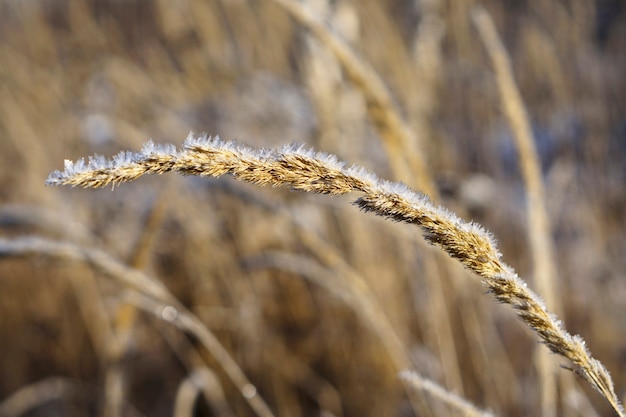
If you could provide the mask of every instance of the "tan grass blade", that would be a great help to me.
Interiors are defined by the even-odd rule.
[[[427,169],[426,163],[422,155],[418,150],[419,141],[403,118],[386,86],[378,75],[366,62],[359,58],[355,52],[305,5],[293,0],[273,0],[286,10],[291,16],[308,29],[334,54],[352,81],[363,93],[366,99],[369,115],[382,137],[391,161],[391,165],[397,179],[416,186],[432,198],[436,198],[437,191]]]
[[[347,288],[332,276],[333,272],[304,257],[280,252],[265,252],[260,260],[251,260],[254,267],[266,266],[300,275],[309,280],[319,285],[351,307],[357,314],[365,319],[366,323],[379,338],[384,345],[397,368],[408,367],[410,363],[408,355],[389,323],[368,293],[363,295],[353,282],[347,283]],[[464,416],[472,416],[495,417],[492,413],[482,411],[468,401],[444,388],[440,385],[416,372],[401,370],[399,373],[401,381],[409,388],[428,394],[433,398],[446,405],[462,412]],[[355,273],[340,266],[341,273],[353,274]]]
[[[421,228],[426,240],[444,251],[481,277],[483,283],[498,301],[512,306],[524,322],[533,329],[552,352],[567,358],[573,363],[575,371],[606,398],[618,415],[624,416],[624,412],[614,391],[612,379],[602,364],[591,356],[582,337],[570,335],[556,317],[548,311],[544,303],[508,265],[504,263],[492,237],[480,225],[465,222],[444,208],[436,206],[425,196],[417,193],[403,185],[382,180],[360,167],[348,167],[331,155],[309,151],[297,146],[288,146],[278,149],[262,150],[206,137],[197,138],[190,134],[181,151],[172,146],[157,146],[149,142],[140,153],[122,152],[110,160],[100,157],[92,157],[88,163],[65,161],[65,171],[54,171],[47,180],[48,185],[69,185],[95,188],[134,180],[145,174],[174,171],[182,174],[218,177],[229,173],[237,179],[259,185],[289,186],[293,189],[322,194],[338,195],[356,191],[362,194],[354,203],[362,209],[393,220],[417,225]]]
[[[0,258],[9,256],[14,257],[42,256],[58,260],[88,263],[104,275],[116,280],[128,288],[135,289],[137,294],[143,295],[147,301],[157,300],[160,305],[169,306],[162,311],[161,318],[196,336],[221,366],[231,380],[240,391],[256,414],[261,417],[273,417],[274,415],[263,399],[256,392],[256,388],[250,382],[241,369],[215,336],[199,319],[185,308],[163,285],[142,272],[126,266],[118,261],[106,252],[93,248],[82,247],[66,242],[59,242],[37,237],[24,237],[13,239],[0,238]],[[141,303],[136,303],[136,307],[142,307]]]
[[[404,371],[399,374],[400,379],[410,384],[415,390],[422,390],[459,411],[463,416],[470,417],[494,417],[494,414],[488,411],[480,410],[463,398],[449,391],[430,380],[425,378],[414,372],[408,371]]]
[[[50,401],[67,399],[83,393],[79,382],[61,377],[50,377],[22,387],[0,402],[0,416],[9,417],[17,417],[25,414],[39,406]]]
[[[513,134],[514,143],[517,149],[527,197],[526,206],[529,246],[532,257],[534,282],[540,294],[557,314],[561,311],[559,300],[556,294],[557,271],[554,262],[549,220],[545,203],[545,196],[539,160],[533,137],[528,115],[514,77],[511,62],[506,50],[499,37],[494,23],[488,12],[483,7],[477,7],[473,15],[474,21],[494,67],[502,107]],[[542,352],[537,352],[535,359],[542,387],[541,391],[542,417],[555,417],[557,412],[557,379],[549,357]]]
[[[109,364],[105,373],[105,409],[104,416],[109,417],[120,417],[124,415],[124,396],[127,391],[126,367],[124,361],[130,348],[133,337],[137,312],[132,305],[124,304],[117,307],[112,320],[115,340],[109,344],[108,360]],[[168,188],[172,188],[171,181],[167,186],[163,189],[150,209],[145,225],[131,254],[129,264],[132,268],[141,270],[145,267],[155,235],[160,228],[167,210],[168,198]]]
[[[224,417],[230,417],[234,416],[233,412],[228,405],[222,387],[216,374],[208,368],[203,367],[194,370],[179,386],[174,407],[173,415],[176,417],[189,417],[194,416],[195,404],[200,394],[204,391],[204,397],[211,399],[210,405],[215,414]]]

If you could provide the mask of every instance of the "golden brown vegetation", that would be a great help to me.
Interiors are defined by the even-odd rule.
[[[422,230],[426,240],[442,249],[469,269],[483,278],[483,282],[496,299],[515,308],[523,321],[536,331],[550,350],[571,360],[577,366],[575,370],[605,397],[619,414],[623,411],[615,393],[612,380],[603,365],[589,355],[584,342],[580,337],[573,337],[563,329],[558,319],[549,313],[543,303],[502,259],[489,235],[475,224],[465,223],[442,208],[434,206],[426,196],[416,194],[401,184],[385,182],[355,166],[347,168],[333,156],[291,147],[275,150],[261,150],[205,137],[199,139],[190,135],[180,151],[172,146],[156,146],[150,142],[138,153],[122,152],[110,160],[93,156],[87,164],[82,160],[77,163],[65,160],[65,171],[54,171],[45,183],[52,185],[67,185],[98,188],[134,180],[145,174],[160,174],[171,171],[192,175],[219,177],[229,173],[239,180],[263,186],[278,186],[287,185],[296,190],[321,194],[340,195],[355,191],[363,193],[354,203],[362,209],[393,220],[418,225]],[[11,253],[8,247],[3,253]]]
[[[449,2],[359,1],[146,1],[67,0],[19,2],[0,1],[0,153],[2,160],[0,223],[0,413],[7,415],[274,415],[278,416],[447,415],[615,415],[626,386],[626,271],[625,146],[623,119],[625,12],[617,1],[483,3],[496,24],[491,27],[471,0]],[[185,173],[232,174],[241,179],[335,194],[358,190],[362,208],[427,227],[425,236],[481,275],[495,296],[515,306],[551,349],[573,361],[531,359],[544,349],[506,307],[491,303],[465,269],[424,243],[414,228],[361,214],[338,196],[331,199],[280,190],[260,190],[240,182],[177,177],[145,178],[111,192],[43,188],[42,180],[63,159],[139,148],[150,135],[158,143],[184,136],[190,129],[241,140],[253,148],[190,140],[186,151],[160,145],[116,157],[127,181],[147,172],[178,170]],[[440,211],[439,204],[492,230],[505,259],[545,298],[547,304],[611,371],[617,394],[613,394],[609,377],[577,338],[570,338],[534,295],[503,265],[492,241],[479,228]],[[278,145],[300,141],[431,195],[429,199],[322,156]],[[90,186],[116,181],[105,158],[91,163]],[[80,176],[86,166],[67,165],[68,172]],[[582,378],[558,368],[572,366]]]

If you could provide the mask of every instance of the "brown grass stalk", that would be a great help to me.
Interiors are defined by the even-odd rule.
[[[286,216],[292,219],[297,237],[311,253],[312,257],[308,257],[279,251],[265,251],[261,256],[247,259],[244,264],[249,269],[270,268],[297,275],[321,287],[350,307],[377,338],[378,337],[398,373],[412,367],[411,359],[403,341],[376,297],[370,285],[362,275],[350,265],[334,246],[317,233],[311,230],[286,207],[273,204],[250,190],[245,191],[234,184],[220,183],[224,191],[248,202],[253,201],[255,205],[276,216]],[[428,405],[425,398],[411,398],[416,414],[428,413]],[[285,360],[286,351],[279,355]],[[406,389],[411,387],[403,380]]]
[[[48,402],[59,400],[67,401],[72,398],[84,393],[79,382],[69,379],[61,377],[50,377],[22,387],[0,402],[0,416],[7,417],[18,417],[34,410],[38,407]]]
[[[0,257],[44,257],[67,262],[85,262],[104,275],[117,281],[124,286],[135,291],[126,291],[134,296],[128,299],[136,308],[146,309],[144,305],[160,306],[159,310],[148,310],[153,314],[182,330],[194,335],[222,367],[225,372],[247,401],[250,406],[259,417],[273,417],[274,415],[263,399],[257,394],[255,386],[251,383],[238,365],[211,331],[194,315],[183,306],[161,283],[142,272],[124,265],[106,252],[93,248],[81,247],[68,242],[59,242],[37,237],[23,237],[14,239],[0,238]]]
[[[337,150],[339,145],[344,152],[348,143],[335,137],[343,126],[343,137],[361,138],[361,131],[353,135],[346,132],[358,131],[351,122],[347,128],[341,102],[353,91],[339,86],[339,71],[341,67],[352,84],[365,99],[367,115],[381,135],[394,177],[421,190],[437,201],[437,192],[423,159],[425,143],[432,138],[431,117],[436,106],[436,92],[437,80],[440,75],[439,58],[443,27],[436,15],[434,5],[425,6],[427,15],[420,24],[419,34],[415,40],[416,57],[415,62],[407,56],[396,57],[395,65],[404,69],[403,86],[408,91],[414,91],[406,101],[407,117],[402,116],[382,78],[353,48],[357,35],[350,33],[344,34],[337,22],[337,10],[314,10],[301,3],[279,0],[298,22],[309,29],[308,78],[309,90],[315,99],[320,128],[319,147],[328,151]],[[433,339],[425,343],[433,345],[440,357],[440,362],[444,370],[446,384],[462,394],[463,387],[455,340],[452,335],[443,293],[445,284],[434,275],[429,273],[424,276],[433,295],[429,298],[430,312],[423,320],[436,320],[439,324],[433,327]],[[378,19],[385,21],[380,8],[371,6],[362,10],[364,14],[376,15]],[[403,50],[404,46],[394,43],[400,40],[386,38],[385,43],[390,50]],[[359,227],[353,224],[358,218],[348,216],[340,221],[344,228]],[[436,269],[440,267],[436,259],[426,257],[424,269]],[[411,75],[414,67],[419,81],[419,89]],[[415,249],[405,244],[403,251],[413,253]],[[364,147],[357,139],[351,146]],[[339,2],[338,6],[351,7]]]
[[[194,416],[195,406],[200,394],[204,392],[204,398],[210,400],[209,404],[216,415],[227,417],[234,417],[234,414],[227,402],[222,388],[219,379],[215,373],[208,368],[202,367],[192,371],[189,376],[182,381],[178,389],[173,413],[174,417],[190,417]]]
[[[195,138],[191,134],[180,151],[173,146],[156,146],[149,142],[140,153],[122,152],[110,160],[100,157],[93,157],[87,163],[82,160],[76,163],[66,160],[64,171],[54,171],[47,180],[48,185],[67,185],[97,188],[134,180],[145,174],[174,171],[182,174],[218,177],[229,173],[239,180],[259,185],[289,186],[293,189],[322,194],[339,195],[354,191],[362,194],[354,203],[362,209],[393,220],[417,225],[421,228],[426,240],[444,251],[480,276],[483,283],[498,301],[512,306],[523,321],[536,332],[549,350],[571,360],[574,371],[602,394],[619,416],[624,416],[624,412],[615,393],[610,375],[601,363],[592,357],[581,337],[570,335],[556,317],[548,311],[544,303],[502,259],[491,236],[477,224],[465,222],[443,208],[436,206],[425,196],[414,192],[404,185],[381,180],[358,166],[347,167],[333,156],[305,150],[301,147],[289,146],[272,150],[262,150],[209,138]]]
[[[382,136],[386,150],[389,155],[393,172],[397,179],[416,186],[433,199],[437,199],[437,191],[428,171],[426,162],[419,150],[419,139],[413,132],[401,115],[388,89],[376,71],[353,51],[348,44],[335,34],[331,28],[314,14],[306,5],[293,0],[274,0],[297,21],[303,25],[315,35],[323,45],[333,53],[346,72],[351,81],[360,89],[366,99],[368,114],[376,128]]]
[[[400,379],[411,385],[415,390],[424,391],[446,404],[463,416],[468,417],[494,417],[494,414],[488,411],[480,410],[463,398],[455,394],[448,391],[444,388],[432,381],[421,376],[415,372],[405,371],[399,374]]]
[[[406,371],[411,365],[409,356],[396,333],[386,318],[383,312],[369,293],[365,293],[351,278],[349,283],[342,285],[335,275],[352,275],[357,273],[342,266],[337,267],[338,272],[325,268],[309,258],[292,254],[276,252],[266,252],[261,258],[252,260],[248,263],[253,267],[268,267],[298,275],[322,287],[353,309],[384,345],[400,375],[400,379],[406,387],[421,394],[425,393],[440,402],[452,408],[463,411],[466,416],[493,416],[492,414],[480,411],[470,402],[447,390],[433,381],[413,371]],[[419,401],[412,405],[417,407],[424,406]],[[412,378],[403,377],[410,374]],[[422,381],[421,385],[415,382]]]
[[[541,174],[541,169],[528,115],[514,76],[510,59],[489,13],[482,6],[474,9],[473,18],[496,73],[496,81],[504,114],[510,126],[518,155],[527,198],[526,209],[529,245],[532,261],[534,283],[540,294],[556,313],[561,313],[560,303],[556,293],[557,272],[554,263],[550,224],[545,202],[545,194]],[[542,352],[537,352],[535,358],[542,388],[542,416],[553,417],[557,414],[557,379],[549,357]]]
[[[109,417],[120,417],[124,415],[124,396],[127,391],[126,365],[125,361],[132,343],[137,316],[137,311],[132,305],[123,304],[117,307],[113,315],[112,322],[114,329],[114,339],[109,345],[109,351],[107,356],[108,364],[105,376],[105,409],[104,416]],[[145,268],[154,241],[154,237],[160,228],[165,216],[169,200],[167,196],[168,190],[173,184],[169,182],[158,195],[155,203],[151,206],[141,233],[130,256],[129,264],[132,268],[141,270]]]

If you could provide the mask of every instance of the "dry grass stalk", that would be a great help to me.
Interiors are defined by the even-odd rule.
[[[543,302],[510,267],[503,262],[491,236],[477,224],[465,222],[443,208],[435,206],[426,196],[414,192],[402,184],[385,181],[359,167],[348,167],[331,155],[312,152],[296,146],[288,146],[273,150],[261,150],[205,137],[197,138],[191,134],[180,151],[172,145],[157,146],[149,142],[140,153],[122,152],[110,160],[100,157],[92,157],[87,164],[83,159],[75,163],[66,160],[64,172],[55,171],[48,178],[47,185],[68,185],[97,188],[134,180],[145,174],[174,171],[182,174],[218,177],[229,173],[237,179],[255,184],[276,186],[287,185],[294,189],[322,194],[339,195],[355,191],[363,193],[354,203],[362,209],[393,220],[418,225],[422,230],[427,241],[440,248],[481,277],[483,282],[498,301],[508,304],[515,308],[520,318],[536,332],[551,351],[567,358],[574,364],[574,370],[606,398],[618,415],[624,416],[624,412],[615,393],[610,375],[601,363],[591,356],[580,336],[571,336],[555,316],[548,311]]]
[[[195,405],[200,393],[204,393],[204,398],[210,400],[209,404],[216,415],[227,417],[232,417],[234,414],[227,402],[219,379],[215,373],[205,366],[194,370],[180,385],[177,394],[176,401],[174,407],[174,416],[179,417],[194,416]]]
[[[414,389],[427,392],[434,397],[449,405],[456,410],[462,415],[468,417],[494,417],[494,414],[488,411],[480,410],[463,398],[455,394],[448,391],[444,388],[432,381],[421,376],[414,372],[408,371],[404,371],[399,374],[400,379],[410,384]]]
[[[59,242],[36,237],[24,237],[9,240],[0,237],[0,257],[47,257],[56,260],[87,263],[104,275],[116,280],[127,288],[128,302],[135,306],[155,315],[180,329],[193,334],[223,368],[225,372],[247,401],[258,417],[273,417],[274,415],[263,399],[257,394],[256,390],[238,365],[211,331],[194,315],[185,308],[161,283],[140,271],[129,267],[119,262],[106,252],[93,248],[88,248],[65,242]]]
[[[137,313],[136,309],[130,304],[121,304],[116,310],[112,319],[115,340],[110,343],[107,356],[108,364],[105,376],[105,399],[106,397],[104,416],[109,417],[123,417],[124,403],[124,396],[127,391],[127,384],[125,360],[132,343]],[[136,269],[142,270],[147,263],[148,257],[151,251],[155,235],[160,228],[166,213],[168,200],[167,195],[172,183],[170,182],[159,194],[156,201],[152,206],[147,217],[145,225],[130,257],[129,265]]]
[[[7,417],[17,417],[25,414],[50,401],[61,400],[67,400],[78,395],[83,393],[79,382],[60,377],[50,377],[25,386],[24,386],[0,402],[0,416]]]
[[[388,93],[379,75],[352,51],[358,44],[360,25],[375,26],[382,32],[391,33],[398,23],[385,15],[383,3],[371,2],[361,7],[359,13],[348,3],[309,2],[309,13],[320,18],[317,24],[335,40],[336,46],[320,40],[322,35],[317,36],[309,31],[307,38],[306,77],[309,93],[314,100],[319,127],[316,147],[335,153],[359,155],[367,147],[362,141],[366,118],[372,120],[383,134],[385,130],[385,113],[376,111],[370,98],[369,109],[365,96],[380,97],[373,102],[383,103],[389,101],[384,95]],[[410,126],[409,133],[423,144],[432,136],[430,121],[435,105],[437,78],[441,73],[438,69],[439,44],[443,34],[442,24],[429,13],[430,18],[424,18],[419,27],[420,34],[415,41],[419,56],[415,61],[408,54],[400,37],[386,36],[384,49],[389,52],[381,61],[391,61],[398,70],[397,79],[406,91],[415,91],[402,103],[408,110],[403,122]],[[425,286],[434,294],[428,298],[428,314],[421,314],[420,321],[436,321],[432,335],[423,342],[438,354],[446,385],[463,395],[462,373],[460,369],[455,344],[442,291],[446,286],[436,275],[427,273]],[[383,137],[394,176],[436,198],[420,181],[433,182],[419,174],[403,173],[406,162],[413,155],[427,154],[422,146],[419,152],[393,147],[392,138]],[[352,253],[362,259],[351,259],[364,267],[371,257],[372,246],[368,240],[350,240]],[[349,236],[361,230],[366,219],[347,214],[340,221],[342,232]],[[377,280],[374,284],[388,301],[393,297],[392,292],[400,280]],[[374,79],[361,85],[350,83],[350,71]],[[416,249],[411,245],[401,245],[402,256],[412,257]],[[424,268],[437,268],[435,258],[426,257]],[[378,44],[369,42],[368,49],[376,51]],[[389,108],[390,113],[398,113],[397,109]],[[418,245],[425,245],[424,240],[418,240]],[[351,275],[340,273],[343,278]],[[397,148],[401,155],[393,153]],[[393,78],[392,72],[385,75]],[[364,22],[358,20],[367,16]],[[340,63],[339,55],[344,57]],[[346,141],[348,137],[356,140]]]
[[[514,78],[512,66],[506,50],[499,37],[494,23],[488,12],[480,7],[474,10],[473,18],[496,72],[496,79],[504,112],[513,134],[514,141],[518,154],[527,197],[526,206],[529,246],[532,257],[534,282],[539,292],[556,313],[560,313],[561,308],[556,292],[557,271],[553,261],[553,252],[549,220],[545,202],[545,194],[541,174],[541,169],[527,112],[520,93]],[[538,351],[536,361],[542,387],[542,416],[547,417],[555,416],[557,411],[557,379],[549,357]]]
[[[247,259],[244,264],[249,268],[271,268],[287,272],[302,277],[323,288],[350,307],[379,340],[387,352],[398,373],[412,366],[410,357],[404,343],[374,294],[370,285],[362,275],[350,265],[333,245],[313,231],[284,206],[277,206],[261,196],[236,186],[236,184],[220,183],[224,190],[247,202],[254,201],[255,205],[275,216],[285,216],[292,219],[298,239],[311,253],[312,257],[298,255],[277,251],[265,251],[261,256]],[[427,414],[428,407],[424,399],[411,398],[412,404],[417,414]],[[287,359],[288,351],[279,354],[283,361]],[[410,388],[405,381],[405,388]],[[279,370],[287,371],[288,367]]]
[[[346,265],[335,265],[332,269],[324,266],[310,258],[281,252],[266,252],[258,259],[253,259],[248,262],[250,267],[269,267],[299,275],[325,289],[350,307],[363,319],[365,323],[378,337],[387,351],[398,372],[411,366],[409,355],[396,332],[391,325],[364,282],[357,272],[351,269]],[[346,278],[345,282],[337,280],[341,277]]]
[[[367,102],[368,114],[383,138],[386,149],[392,162],[391,166],[397,179],[416,186],[429,196],[436,198],[437,192],[421,153],[417,151],[420,138],[416,137],[401,115],[390,93],[382,80],[378,75],[368,64],[358,57],[354,51],[305,5],[293,0],[274,0],[281,6],[295,19],[311,31],[336,57],[352,81],[362,92]],[[415,180],[415,184],[410,183]]]

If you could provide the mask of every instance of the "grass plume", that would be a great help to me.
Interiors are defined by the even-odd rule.
[[[513,307],[521,319],[536,332],[550,351],[567,358],[573,363],[575,371],[606,398],[618,415],[624,416],[624,411],[615,393],[610,375],[601,363],[592,357],[581,337],[569,334],[558,319],[548,311],[543,302],[509,266],[504,263],[493,239],[481,226],[463,221],[443,208],[436,206],[424,195],[414,192],[404,185],[382,180],[360,167],[348,166],[331,155],[311,151],[293,145],[275,149],[258,149],[210,138],[190,135],[181,149],[147,143],[139,153],[123,152],[109,160],[102,157],[94,157],[76,162],[66,161],[64,171],[54,171],[47,180],[47,185],[67,185],[98,188],[134,180],[145,174],[174,171],[182,174],[218,177],[228,173],[239,180],[259,185],[288,186],[296,190],[324,194],[339,195],[357,191],[362,194],[354,203],[362,209],[393,220],[418,225],[428,242],[440,248],[481,277],[484,284],[497,300]]]

